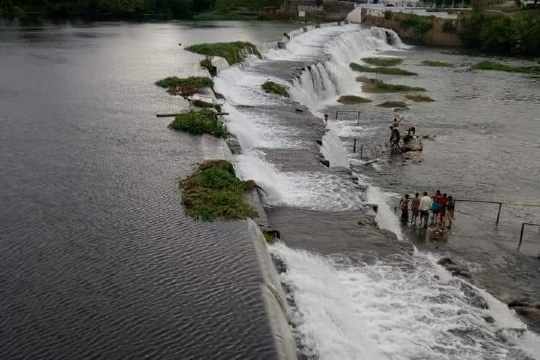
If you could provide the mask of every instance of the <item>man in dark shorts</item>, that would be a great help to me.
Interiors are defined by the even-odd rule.
[[[442,195],[440,191],[438,189],[433,197],[432,209],[433,215],[431,224],[434,225],[437,223],[442,200]]]
[[[420,204],[420,200],[419,193],[416,193],[415,196],[416,197],[412,199],[411,206],[412,217],[411,218],[411,224],[417,225],[417,220],[419,215],[420,209],[419,211]]]
[[[405,194],[403,198],[402,198],[400,202],[401,216],[401,221],[403,225],[404,225],[408,224],[409,218],[409,195]]]

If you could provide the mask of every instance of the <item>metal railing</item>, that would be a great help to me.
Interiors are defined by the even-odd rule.
[[[540,227],[540,224],[528,223],[522,223],[520,235],[520,237],[517,249],[518,253],[520,251],[523,240],[524,232],[526,226],[531,226]]]
[[[456,199],[455,202],[466,202],[479,203],[498,204],[498,209],[496,221],[496,225],[499,225],[500,221],[501,212],[503,203],[502,202],[494,201],[475,200],[463,199]]]

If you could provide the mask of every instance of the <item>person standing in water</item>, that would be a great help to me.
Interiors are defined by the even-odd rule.
[[[447,208],[448,228],[450,229],[452,225],[454,219],[455,203],[453,196],[449,196],[448,199]]]
[[[404,225],[408,224],[409,218],[409,195],[405,194],[403,198],[402,198],[400,202],[401,216],[401,221],[403,225]]]
[[[428,194],[427,192],[424,192],[422,197],[420,200],[420,205],[419,207],[421,219],[421,225],[423,224],[424,227],[427,228],[429,223],[429,211],[431,210],[433,202],[431,198]]]
[[[412,214],[411,219],[411,225],[412,223],[415,227],[417,225],[417,221],[419,214],[420,200],[419,193],[416,193],[414,199],[412,199],[411,206],[411,210]]]

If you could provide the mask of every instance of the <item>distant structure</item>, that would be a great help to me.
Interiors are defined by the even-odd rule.
[[[351,1],[327,0],[285,0],[282,7],[282,11],[290,17],[294,17],[303,18],[307,21],[340,21],[345,19],[348,13],[354,9],[354,3]]]

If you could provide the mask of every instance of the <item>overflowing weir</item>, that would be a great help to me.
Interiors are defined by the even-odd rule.
[[[286,270],[280,277],[289,292],[290,318],[294,325],[296,340],[303,357],[311,359],[538,359],[540,338],[532,332],[503,304],[483,290],[449,274],[431,254],[416,251],[403,237],[396,217],[388,204],[388,194],[371,185],[368,176],[350,171],[351,155],[340,139],[344,132],[369,130],[351,125],[347,128],[324,123],[320,114],[326,106],[335,105],[338,96],[348,94],[361,95],[361,89],[349,67],[349,63],[385,50],[407,51],[396,34],[388,30],[347,25],[327,27],[293,34],[285,49],[269,49],[262,60],[252,59],[246,63],[222,71],[216,79],[216,90],[226,97],[227,126],[239,139],[244,153],[236,157],[237,172],[245,179],[253,179],[263,187],[269,219],[283,234],[283,242],[271,246],[272,254],[284,263]],[[289,87],[291,98],[280,98],[264,93],[260,86],[269,79]],[[375,221],[384,231],[379,230],[367,220],[359,226],[356,220],[369,212],[367,203],[380,205]],[[330,161],[329,169],[320,163],[320,152]],[[316,142],[323,139],[321,148]]]

